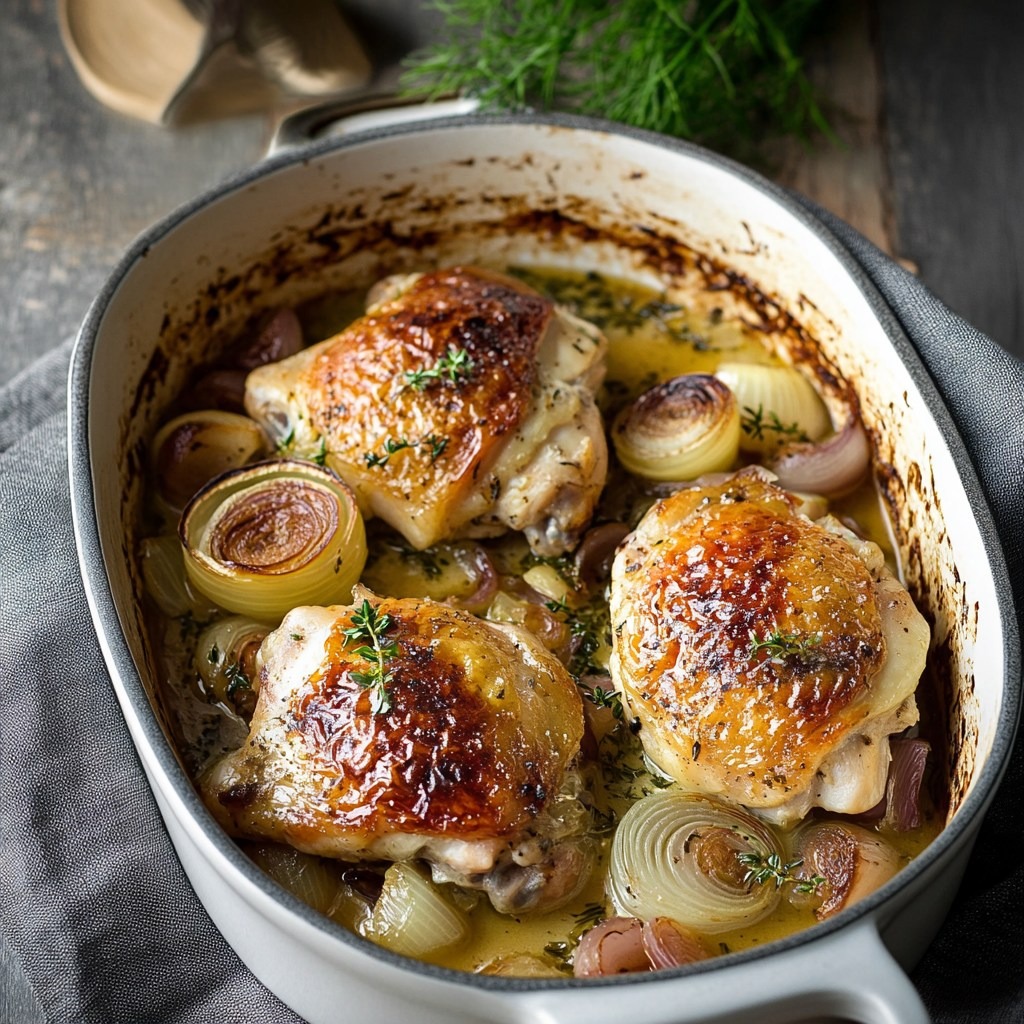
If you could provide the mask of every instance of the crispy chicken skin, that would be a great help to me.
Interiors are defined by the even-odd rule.
[[[402,860],[421,856],[447,877],[488,890],[487,873],[502,867],[502,886],[512,884],[522,902],[523,881],[509,883],[509,866],[523,844],[542,839],[546,807],[562,787],[583,735],[582,703],[571,676],[532,636],[514,627],[491,624],[445,605],[413,599],[378,599],[360,588],[360,594],[391,620],[385,640],[398,648],[386,661],[390,710],[373,712],[370,693],[354,674],[369,672],[372,664],[355,651],[362,645],[345,636],[356,607],[297,607],[264,642],[257,659],[261,690],[247,741],[207,770],[199,783],[205,802],[230,835],[279,841],[309,853],[346,860]],[[558,857],[545,846],[546,863],[535,860],[534,889],[557,873]]]
[[[720,795],[756,809],[783,825],[799,819],[814,805],[845,814],[866,811],[882,798],[889,758],[888,736],[917,722],[913,693],[925,663],[930,631],[905,590],[887,570],[878,546],[858,538],[832,518],[815,523],[796,512],[797,500],[749,470],[713,486],[691,486],[656,504],[619,550],[612,571],[613,678],[640,724],[644,748],[657,764],[686,788]]]
[[[366,315],[335,336],[286,360],[256,369],[246,380],[246,409],[278,439],[289,438],[308,450],[322,443],[327,463],[354,489],[364,511],[381,516],[418,549],[452,537],[499,535],[509,529],[522,530],[538,554],[558,554],[570,547],[589,521],[607,474],[606,440],[593,394],[603,378],[606,341],[597,329],[566,312],[514,278],[472,267],[454,268],[384,280],[374,287]],[[445,360],[457,353],[464,369],[444,373]]]

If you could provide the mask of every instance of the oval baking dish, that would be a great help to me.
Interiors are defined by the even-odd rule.
[[[609,125],[558,117],[487,116],[368,131],[280,155],[203,196],[140,238],[86,316],[73,357],[70,393],[70,460],[75,529],[87,594],[114,686],[174,845],[197,894],[228,941],[268,988],[310,1021],[348,1020],[495,1021],[736,1020],[799,1021],[831,1015],[866,1021],[922,1021],[928,1018],[905,974],[935,933],[951,901],[985,809],[1007,762],[1019,708],[1019,653],[1008,577],[989,511],[947,410],[896,320],[849,252],[800,204],[753,173],[691,145]],[[141,578],[134,554],[147,446],[162,412],[196,366],[227,343],[253,310],[302,301],[329,288],[376,279],[387,272],[462,262],[592,268],[652,285],[694,274],[756,311],[761,323],[794,322],[820,370],[853,384],[875,449],[875,475],[894,519],[895,542],[911,593],[932,625],[933,684],[945,709],[950,815],[938,838],[881,890],[824,923],[766,946],[663,972],[593,980],[512,979],[460,973],[402,958],[365,942],[311,911],[261,873],[220,830],[195,792],[171,741],[172,725],[158,689],[141,608]]]

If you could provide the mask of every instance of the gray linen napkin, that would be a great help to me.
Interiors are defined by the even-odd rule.
[[[71,343],[63,344],[0,392],[0,864],[0,1022],[8,1024],[140,1024],[147,1021],[186,1024],[298,1020],[248,972],[220,936],[193,893],[171,847],[121,715],[95,638],[77,566],[67,489],[65,391]]]
[[[0,1022],[15,1024],[108,1024],[294,1021],[298,1020],[259,984],[222,941],[191,890],[166,836],[116,702],[91,625],[76,562],[66,484],[64,382],[70,347],[64,344],[0,392],[0,976]],[[850,229],[824,217],[894,308],[948,402],[982,479],[1011,563],[1018,610],[1024,609],[1024,495],[1021,436],[1024,431],[1024,368],[946,308]],[[1024,980],[1018,955],[1024,899],[1024,809],[1019,798],[1024,752],[1020,745],[968,867],[965,884],[944,928],[913,976],[937,1024],[1017,1024],[1024,1019]]]

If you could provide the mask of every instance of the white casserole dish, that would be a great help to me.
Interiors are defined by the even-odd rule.
[[[742,167],[684,143],[582,119],[497,116],[461,118],[368,131],[280,155],[193,202],[141,237],[119,266],[85,319],[73,357],[70,392],[71,483],[76,536],[91,610],[118,697],[175,847],[197,894],[230,944],[274,994],[312,1022],[415,1019],[419,1021],[744,1021],[852,1020],[909,1024],[928,1018],[906,974],[937,930],[957,887],[978,828],[1009,756],[1020,704],[1019,647],[1007,573],[992,520],[948,412],[895,318],[845,248],[795,200]],[[315,914],[261,873],[217,826],[194,791],[173,747],[171,723],[159,697],[140,607],[141,584],[133,555],[146,445],[161,412],[195,366],[229,339],[254,308],[297,302],[332,285],[455,261],[562,264],[651,280],[695,273],[736,293],[766,323],[789,312],[818,343],[819,379],[837,375],[855,387],[876,448],[876,471],[895,515],[896,541],[912,593],[933,625],[933,660],[949,715],[950,821],[936,841],[881,891],[825,923],[764,947],[671,971],[590,981],[490,978],[443,970],[388,954]]]

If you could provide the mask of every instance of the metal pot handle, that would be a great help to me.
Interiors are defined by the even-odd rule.
[[[678,987],[661,980],[647,993],[634,985],[579,988],[571,991],[526,993],[519,1005],[534,1024],[618,1024],[636,1017],[639,999],[643,1003],[644,1019],[654,1024],[750,1024],[792,1024],[796,1021],[838,1019],[865,1024],[929,1024],[930,1017],[913,984],[881,940],[875,919],[869,916],[844,929],[789,950],[729,968],[726,976],[714,971],[684,977]]]
[[[296,112],[283,119],[276,130],[267,151],[268,156],[285,151],[321,138],[336,137],[358,131],[390,125],[474,113],[480,108],[477,99],[452,94],[436,100],[418,100],[392,93],[380,93],[343,98]]]

